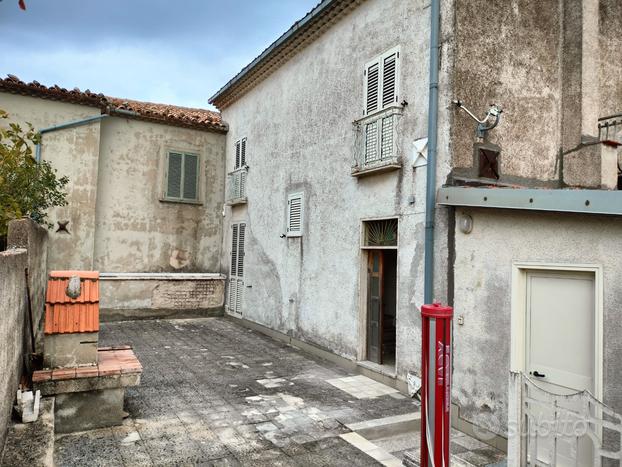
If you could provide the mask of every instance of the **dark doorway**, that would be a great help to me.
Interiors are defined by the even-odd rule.
[[[396,341],[396,315],[397,249],[369,249],[368,254],[367,335],[367,359],[378,364],[395,365]]]

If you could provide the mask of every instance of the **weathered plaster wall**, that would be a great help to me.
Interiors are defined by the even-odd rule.
[[[35,351],[40,354],[43,350],[43,320],[45,308],[45,294],[47,286],[47,261],[48,231],[30,219],[18,219],[10,222],[7,237],[7,248],[23,248],[28,250],[28,267],[30,295],[33,323],[32,329],[35,333]]]
[[[501,147],[500,166],[500,181],[504,183],[554,187],[565,186],[615,188],[617,181],[616,155],[606,150],[601,153],[601,146],[581,146],[598,136],[598,118],[621,112],[622,99],[622,64],[620,56],[622,6],[615,0],[571,0],[543,2],[528,0],[513,0],[504,2],[470,1],[456,2],[456,54],[454,76],[454,95],[481,118],[493,101],[503,107],[501,124],[489,133],[487,141]],[[473,159],[476,123],[463,112],[456,109],[452,131],[454,176],[475,179],[479,173]]]
[[[94,122],[86,125],[44,134],[42,141],[42,158],[49,161],[60,175],[69,176],[67,206],[52,209],[48,219],[56,225],[49,235],[48,265],[50,269],[76,269],[89,270],[93,268],[93,259],[97,178],[100,137],[100,122]],[[100,114],[100,109],[24,96],[0,93],[0,107],[10,114],[10,119],[20,123],[31,122],[36,130],[82,119]],[[55,232],[57,221],[69,221],[68,228],[70,234]]]
[[[502,147],[501,168],[502,180],[511,181],[521,178],[531,179],[535,184],[556,183],[558,178],[558,153],[560,145],[561,96],[560,75],[561,20],[559,2],[540,2],[529,0],[513,0],[500,2],[476,1],[456,1],[456,19],[455,23],[456,51],[454,78],[454,95],[481,118],[493,102],[503,107],[502,121],[498,128],[489,133],[489,141]],[[472,167],[476,123],[462,111],[454,110],[455,116],[452,130],[453,162],[456,174],[473,176],[472,171],[459,169]]]
[[[429,47],[429,7],[425,1],[374,0],[365,2],[300,52],[239,100],[223,110],[223,118],[230,126],[227,142],[227,170],[233,170],[234,142],[247,136],[247,160],[250,167],[247,182],[248,205],[227,208],[222,271],[228,271],[232,221],[246,221],[245,292],[244,317],[302,340],[314,343],[346,357],[363,359],[364,334],[359,329],[365,313],[359,297],[366,284],[360,277],[363,254],[359,248],[363,218],[399,217],[397,371],[402,379],[407,370],[419,368],[419,315],[416,305],[421,304],[423,290],[424,168],[413,171],[413,140],[427,136],[428,61]],[[350,174],[353,163],[355,134],[352,122],[362,116],[364,64],[377,55],[397,45],[401,46],[401,98],[409,102],[400,121],[398,152],[404,159],[401,171],[355,179]],[[287,194],[303,191],[305,204],[304,235],[300,238],[279,238],[285,231]],[[438,252],[437,297],[444,300],[445,280],[445,213],[438,215]],[[442,118],[447,117],[448,97],[444,93],[441,105]],[[447,153],[447,136],[440,136],[441,158]],[[438,180],[445,180],[447,163],[441,160]],[[416,195],[414,204],[407,202],[411,195]]]
[[[219,267],[221,243],[224,178],[224,135],[220,134],[114,117],[102,122],[102,131],[99,168],[94,261],[94,268],[106,272],[215,272]],[[200,154],[202,161],[202,172],[200,178],[200,205],[159,201],[163,196],[167,149],[188,151]]]
[[[622,371],[621,345],[622,325],[618,317],[622,304],[622,271],[619,266],[618,246],[622,230],[622,220],[611,217],[493,210],[457,209],[457,219],[465,212],[473,217],[473,231],[469,235],[456,231],[455,294],[455,315],[464,315],[464,326],[454,325],[454,400],[461,406],[460,415],[466,420],[505,436],[507,427],[508,379],[510,364],[510,327],[512,262],[516,261],[573,264],[593,264],[602,266],[604,274],[604,402],[618,412],[622,412],[622,395],[619,390]]]
[[[9,423],[16,391],[23,370],[23,356],[26,349],[25,332],[25,321],[27,314],[26,291],[26,283],[24,271],[28,263],[26,249],[0,251],[0,289],[2,293],[0,297],[0,312],[2,316],[0,323],[0,372],[3,376],[0,381],[0,452],[4,446],[8,423]]]
[[[39,329],[38,336],[41,337],[41,319],[43,312],[43,303],[45,295],[46,273],[45,268],[46,256],[45,241],[46,234],[42,229],[32,225],[32,221],[24,219],[12,222],[9,226],[8,244],[13,245],[28,246],[28,251],[24,248],[12,248],[0,253],[0,373],[0,449],[0,455],[3,449],[16,392],[22,373],[30,364],[28,356],[32,352],[26,276],[25,271],[29,271],[31,305],[35,329]],[[41,345],[36,345],[38,351]]]
[[[600,0],[599,46],[600,50],[600,99],[601,117],[622,113],[622,65],[621,61],[622,53],[622,3],[617,0]]]

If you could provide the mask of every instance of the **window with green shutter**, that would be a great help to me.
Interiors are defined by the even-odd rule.
[[[199,188],[200,156],[197,154],[172,151],[169,151],[167,155],[166,173],[165,194],[164,198],[169,201],[190,202],[199,202]]]

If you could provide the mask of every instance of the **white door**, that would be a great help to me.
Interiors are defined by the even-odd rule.
[[[594,395],[595,385],[595,325],[596,321],[595,298],[595,276],[590,273],[576,273],[533,271],[527,273],[526,302],[526,371],[544,390],[559,394],[569,394],[588,389]],[[574,445],[576,431],[571,423],[564,427],[568,438],[553,435],[556,413],[553,407],[540,407],[538,416],[541,426],[551,426],[550,436],[545,432],[539,434],[537,454],[538,461],[545,465],[554,465],[550,462],[555,459],[554,466],[593,466],[593,450],[591,440],[586,436],[580,435],[577,449]],[[530,458],[530,466],[535,462]]]

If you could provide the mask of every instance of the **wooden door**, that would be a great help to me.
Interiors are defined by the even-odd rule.
[[[382,364],[382,336],[383,332],[382,325],[383,303],[382,299],[383,293],[383,255],[381,250],[369,250],[368,257],[368,293],[367,316],[367,359],[378,364]]]

